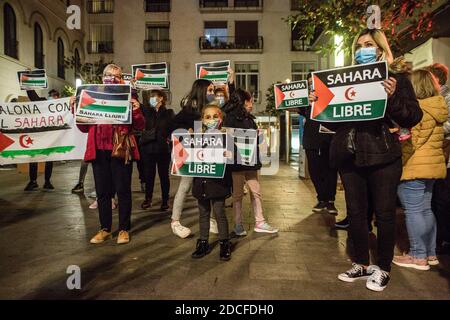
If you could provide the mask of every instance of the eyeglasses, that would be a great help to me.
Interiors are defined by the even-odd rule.
[[[111,74],[108,73],[104,75],[104,78],[113,78],[121,80],[123,77],[124,76],[120,75]]]

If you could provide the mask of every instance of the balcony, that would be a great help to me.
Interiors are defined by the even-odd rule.
[[[90,14],[98,14],[113,13],[114,11],[114,0],[107,0],[103,1],[97,0],[91,0],[87,2],[87,12]]]
[[[145,12],[171,12],[171,5],[170,0],[163,1],[165,0],[154,1],[144,0],[144,8]]]
[[[263,53],[263,36],[245,37],[215,37],[209,40],[206,36],[199,37],[199,47],[201,53]]]
[[[220,12],[263,12],[263,0],[233,0],[231,6],[229,6],[229,0],[199,0],[199,8],[202,13],[215,12],[215,13]]]
[[[144,43],[144,49],[145,53],[167,53],[171,52],[171,40],[165,39],[167,40],[145,40]]]
[[[87,50],[89,54],[109,54],[114,53],[114,42],[112,41],[88,41]]]

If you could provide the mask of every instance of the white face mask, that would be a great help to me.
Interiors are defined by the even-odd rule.
[[[149,102],[150,106],[155,107],[159,104],[158,103],[157,97],[150,97]]]

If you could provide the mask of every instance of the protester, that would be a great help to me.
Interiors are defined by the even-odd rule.
[[[443,144],[444,155],[447,163],[447,174],[445,179],[437,179],[434,186],[432,201],[432,208],[437,221],[437,226],[436,249],[442,252],[450,251],[450,164],[449,160],[450,156],[450,116],[444,124],[444,127],[445,138]],[[448,67],[442,64],[436,63],[430,67],[430,70],[439,81],[440,89],[440,93],[445,99],[450,114],[450,89],[446,84],[448,80]]]
[[[432,190],[436,179],[443,179],[446,175],[446,165],[442,147],[444,136],[443,125],[448,116],[448,110],[443,96],[439,95],[439,86],[437,81],[430,71],[424,69],[420,69],[412,72],[411,81],[423,113],[423,117],[420,123],[411,130],[411,138],[402,142],[403,166],[402,181],[398,187],[398,194],[405,211],[405,217],[410,246],[409,254],[394,257],[393,263],[399,266],[423,270],[429,270],[431,265],[439,264],[436,254],[436,220],[431,209]]]
[[[174,117],[174,113],[172,109],[166,109],[167,96],[162,90],[152,90],[149,95],[148,93],[143,94],[144,100],[142,111],[146,121],[146,126],[142,134],[140,141],[141,160],[143,165],[145,181],[145,200],[140,207],[145,210],[152,206],[153,193],[157,167],[160,181],[162,198],[161,210],[165,211],[169,209],[169,194],[170,188],[169,167],[171,159],[170,134],[171,136],[171,123]]]
[[[216,218],[219,235],[220,252],[219,254],[220,260],[227,261],[231,259],[231,245],[229,239],[228,223],[225,211],[225,199],[231,196],[231,177],[229,171],[225,170],[224,178],[193,178],[193,196],[198,200],[199,216],[200,236],[197,242],[196,249],[192,254],[192,258],[200,258],[210,253],[212,249],[208,242],[210,227],[211,210],[213,210]],[[212,133],[220,131],[223,121],[223,117],[222,112],[218,104],[210,104],[203,108],[202,115],[203,130],[207,132],[211,130]]]
[[[229,166],[232,172],[233,186],[233,208],[235,216],[235,226],[234,231],[237,236],[245,236],[247,233],[242,223],[242,202],[244,194],[243,190],[245,182],[250,190],[251,201],[256,222],[254,229],[255,232],[276,233],[279,231],[267,223],[263,215],[262,200],[259,179],[259,171],[262,165],[259,156],[259,148],[258,146],[256,154],[257,163],[253,166],[246,166],[236,163]],[[243,129],[250,129],[257,130],[258,128],[255,121],[255,117],[251,114],[253,107],[253,99],[250,93],[241,89],[237,89],[230,98],[229,103],[225,109],[226,115],[224,122],[224,127]]]
[[[175,117],[173,121],[174,125],[173,126],[174,129],[183,129],[192,132],[194,131],[194,122],[201,120],[201,113],[204,106],[215,100],[214,87],[211,81],[203,79],[197,79],[193,84],[191,90],[181,102],[181,110]],[[179,186],[176,194],[174,200],[171,226],[173,233],[181,238],[185,238],[189,236],[192,231],[190,229],[181,225],[180,220],[185,200],[192,186],[193,178],[191,177],[181,177]]]
[[[38,188],[37,179],[38,163],[29,163],[29,182],[23,191],[32,191]],[[53,89],[48,92],[48,99],[39,97],[34,90],[27,90],[27,94],[31,102],[32,101],[43,101],[56,99],[60,99],[60,94],[57,90]],[[54,187],[50,181],[52,173],[53,167],[53,162],[49,161],[45,163],[45,182],[43,188],[45,190],[54,190]]]
[[[140,109],[140,104],[136,99],[132,99],[132,125],[77,125],[82,132],[87,132],[88,136],[86,152],[84,160],[92,163],[94,175],[95,186],[97,194],[98,205],[101,228],[99,232],[89,241],[94,244],[102,243],[112,236],[111,230],[112,224],[112,214],[111,199],[113,196],[113,185],[117,192],[119,203],[119,232],[117,243],[122,244],[129,243],[130,239],[129,233],[131,226],[131,208],[132,204],[131,193],[131,163],[126,164],[123,159],[112,157],[113,144],[113,136],[116,129],[121,134],[128,134],[131,141],[135,141],[134,137],[131,133],[132,127],[137,130],[144,130],[145,121]],[[105,67],[103,74],[103,84],[123,84],[122,69],[115,64],[110,64]],[[134,160],[139,159],[139,153],[137,148],[131,148],[131,154]]]
[[[355,64],[361,64],[379,61],[387,61],[390,70],[389,78],[383,82],[388,98],[386,113],[383,119],[370,121],[341,123],[334,128],[336,132],[330,147],[330,160],[337,165],[344,186],[347,210],[350,223],[349,234],[354,245],[353,267],[338,277],[341,281],[353,282],[359,279],[367,279],[366,288],[375,291],[381,291],[385,289],[390,279],[391,262],[393,257],[395,241],[395,219],[397,186],[400,180],[402,170],[401,155],[401,147],[397,134],[391,133],[390,128],[394,128],[393,121],[405,128],[410,128],[419,123],[422,117],[422,112],[416,99],[414,91],[405,71],[407,67],[403,58],[394,59],[385,35],[380,29],[366,29],[359,33],[355,38],[352,49]],[[377,258],[376,265],[370,265],[367,215],[369,198],[369,193],[372,200],[377,222]],[[313,93],[309,98],[313,101],[318,99]],[[354,141],[350,150],[346,141]]]

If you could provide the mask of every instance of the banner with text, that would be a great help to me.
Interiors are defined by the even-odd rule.
[[[14,103],[0,103],[0,165],[35,162],[70,160],[76,160],[83,159],[86,146],[87,135],[79,131],[75,124],[75,120],[70,105],[70,98],[36,102]]]
[[[378,119],[384,117],[387,103],[387,95],[382,82],[387,79],[388,71],[386,62],[376,62],[367,64],[328,70],[313,72],[313,87],[318,100],[313,103],[311,113],[311,119],[324,122],[366,121]]]

